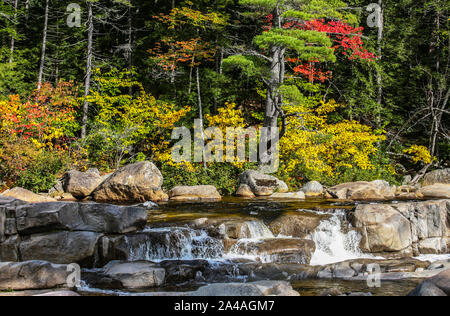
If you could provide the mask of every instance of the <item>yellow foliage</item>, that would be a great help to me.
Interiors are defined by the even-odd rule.
[[[409,148],[404,150],[404,153],[412,155],[412,159],[414,163],[424,162],[425,164],[429,164],[431,163],[433,159],[430,152],[427,147],[423,146],[414,145]]]

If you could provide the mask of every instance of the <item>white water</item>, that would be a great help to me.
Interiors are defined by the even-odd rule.
[[[428,261],[432,263],[440,261],[450,260],[450,254],[444,254],[440,255],[421,255],[417,257],[413,258],[422,261]]]
[[[259,239],[270,239],[275,238],[275,237],[268,227],[262,222],[258,221],[247,221],[246,224],[250,232],[250,233],[249,239],[254,239],[252,240]]]
[[[363,258],[373,258],[363,254],[359,247],[360,242],[362,237],[355,231],[350,229],[348,233],[343,233],[343,226],[345,222],[345,211],[335,213],[329,220],[323,220],[312,236],[312,240],[316,243],[316,250],[311,260],[311,265],[315,266],[331,264],[345,261]]]
[[[163,236],[159,242],[155,244],[147,243],[141,244],[136,250],[130,247],[129,258],[130,261],[146,260],[148,261],[159,262],[167,260],[188,260],[205,259],[207,260],[220,259],[224,251],[222,242],[209,236],[205,231],[186,228],[175,227],[176,228],[147,229],[145,232],[150,233],[158,233]]]

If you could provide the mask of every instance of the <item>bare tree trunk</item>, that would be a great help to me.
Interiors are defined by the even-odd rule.
[[[15,45],[15,35],[13,35],[11,36],[10,49],[10,53],[9,64],[13,64]],[[14,23],[16,23],[17,15],[18,4],[18,0],[15,0],[14,3],[14,20],[13,18]]]
[[[205,151],[204,145],[205,141],[204,129],[203,122],[203,108],[201,95],[200,76],[199,71],[199,67],[196,67],[196,76],[197,88],[198,100],[199,114],[199,118],[201,122],[201,131],[202,151],[204,167],[205,171],[207,171],[207,165]]]
[[[41,52],[41,57],[39,70],[38,81],[38,90],[40,90],[42,85],[43,77],[43,75],[45,64],[46,49],[47,41],[48,24],[49,8],[49,0],[46,0],[45,9],[45,18],[44,23],[43,36]]]
[[[377,94],[377,103],[378,107],[377,112],[377,125],[379,129],[381,126],[381,117],[383,97],[383,84],[382,71],[378,67],[376,76],[377,78],[378,93]],[[381,9],[380,16],[380,23],[378,26],[378,52],[380,64],[379,67],[381,67],[382,55],[382,46],[384,31],[384,18],[383,1],[379,0],[379,5]]]
[[[88,45],[86,69],[85,85],[84,100],[83,108],[82,125],[81,138],[84,139],[87,133],[87,128],[89,107],[89,103],[87,99],[89,95],[90,91],[91,77],[92,70],[93,48],[93,34],[94,30],[93,15],[92,3],[88,1]]]

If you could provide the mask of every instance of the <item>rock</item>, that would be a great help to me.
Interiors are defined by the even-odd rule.
[[[42,261],[27,261],[29,262],[12,263],[10,262],[0,263],[0,290],[22,290],[45,289],[49,289],[61,287],[67,287],[67,280],[71,272],[68,272],[67,265],[58,265]]]
[[[61,195],[64,193],[65,193],[62,181],[61,180],[57,180],[55,185],[50,189],[48,193],[53,197]]]
[[[433,171],[426,174],[424,178],[423,185],[424,187],[429,186],[436,184],[450,184],[450,168],[446,168],[448,169],[442,169]]]
[[[302,189],[301,191],[305,193],[306,196],[311,197],[315,197],[322,196],[324,192],[324,188],[323,187],[320,183],[316,181],[311,181],[313,182],[308,182]]]
[[[100,176],[100,172],[96,169],[90,169],[86,172],[80,172],[76,170],[72,170],[66,173],[64,177],[64,192],[70,193],[77,199],[81,200],[89,196],[103,181],[102,177]]]
[[[19,234],[24,235],[48,232],[56,230],[79,231],[86,231],[103,233],[118,234],[132,232],[144,228],[146,224],[148,215],[144,208],[130,207],[123,207],[111,205],[91,203],[91,204],[63,202],[65,203],[45,203],[25,205],[17,207],[15,211],[15,217]]]
[[[309,264],[312,256],[315,250],[315,244],[313,241],[309,240],[290,238],[283,239],[281,238],[271,238],[273,239],[253,240],[241,240],[232,248],[230,252],[235,254],[256,256],[257,257],[264,260],[270,258],[270,262],[282,263]]]
[[[165,269],[159,267],[153,263],[141,261],[142,262],[123,262],[113,261],[104,268],[104,274],[114,280],[120,281],[124,288],[129,289],[138,289],[158,287],[164,284],[165,278]]]
[[[205,286],[196,291],[191,293],[192,296],[196,296],[209,297],[213,296],[224,297],[249,296],[299,296],[299,293],[293,290],[292,286],[288,282],[276,281],[259,281],[261,282],[245,283],[231,283],[213,284]]]
[[[412,255],[413,251],[416,255],[421,254],[436,254],[447,253],[448,249],[448,238],[450,230],[449,214],[450,208],[450,201],[442,200],[440,201],[434,201],[388,204],[380,204],[358,205],[355,211],[353,221],[354,226],[357,227],[363,236],[361,243],[361,249],[366,252],[375,253],[397,254]]]
[[[285,193],[289,192],[287,184],[282,181],[272,176],[260,173],[254,170],[248,170],[241,174],[239,178],[239,184],[241,185],[245,184],[251,189],[254,195],[259,196],[269,196],[276,192],[281,193]]]
[[[322,220],[327,218],[327,216],[320,216],[313,214],[300,214],[296,213],[294,214],[286,214],[282,215],[273,221],[269,224],[269,228],[273,233],[276,236],[280,235],[284,236],[288,236],[298,238],[305,238],[314,232],[320,224]]]
[[[77,293],[72,291],[52,291],[46,293],[34,295],[32,296],[41,297],[77,297],[81,296]]]
[[[111,202],[118,203],[139,202],[154,201],[154,202],[167,200],[167,195],[161,191],[163,180],[162,174],[154,164],[150,162],[139,162],[119,169],[99,186],[92,194],[94,199],[99,202]]]
[[[44,196],[39,195],[25,189],[16,187],[16,188],[11,189],[6,191],[1,194],[4,197],[9,197],[21,200],[26,202],[33,203],[35,203],[56,202],[56,200],[52,198]]]
[[[346,183],[338,185],[327,190],[330,195],[335,198],[340,199],[347,200],[370,201],[386,200],[393,199],[395,196],[394,191],[387,182],[379,180],[371,182],[362,182]]]
[[[414,290],[407,295],[412,297],[431,296],[450,296],[450,270],[446,270],[438,275],[429,279],[428,279],[421,284]]]
[[[399,252],[411,247],[413,240],[410,221],[406,218],[392,206],[379,204],[377,205],[358,205],[355,212],[355,227],[359,229],[363,235],[361,243],[361,249],[365,252],[373,253],[392,252]]]
[[[93,267],[98,259],[98,244],[101,234],[90,232],[61,232],[55,233],[34,235],[24,238],[19,247],[22,261],[42,260],[60,264],[67,264],[76,263],[83,267]]]
[[[4,241],[5,242],[0,243],[0,262],[16,262],[20,261],[19,248],[21,240],[20,236],[15,235],[8,238]]]
[[[236,196],[241,197],[250,198],[254,198],[255,196],[255,195],[250,187],[246,184],[241,184],[235,194]]]
[[[433,184],[435,185],[426,186],[422,188],[419,192],[426,198],[431,199],[450,199],[450,184]]]
[[[201,186],[178,186],[169,191],[168,195],[169,195],[170,200],[179,201],[187,201],[208,200],[215,200],[213,201],[221,200],[222,197],[214,186],[206,185]]]
[[[271,197],[271,198],[280,199],[288,199],[301,200],[305,200],[306,196],[304,195],[306,194],[301,191],[300,192],[288,193],[274,193]]]

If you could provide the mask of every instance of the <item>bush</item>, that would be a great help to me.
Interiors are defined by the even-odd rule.
[[[70,160],[65,152],[60,150],[39,148],[41,147],[30,141],[21,139],[0,139],[0,177],[6,184],[9,187],[19,186],[37,193],[48,191],[51,187],[55,185],[57,179],[67,168],[70,164]]]
[[[209,170],[205,171],[202,166],[195,166],[194,171],[181,165],[177,166],[163,165],[161,168],[164,178],[164,189],[169,190],[176,186],[181,185],[191,186],[200,185],[213,185],[218,189],[221,194],[226,196],[231,195],[237,190],[238,178],[241,173],[248,169],[255,168],[255,166],[248,164],[241,168],[228,163],[215,163],[207,165]]]

